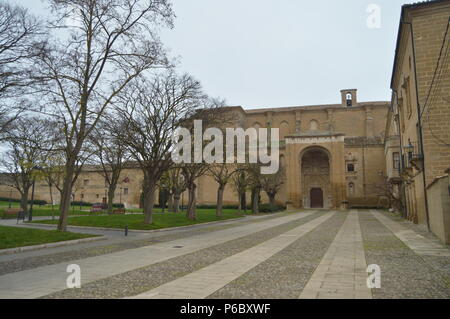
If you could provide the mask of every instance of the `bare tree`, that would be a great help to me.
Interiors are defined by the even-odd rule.
[[[277,194],[280,190],[282,186],[284,183],[284,175],[283,170],[284,169],[280,168],[277,173],[273,174],[265,175],[261,174],[261,177],[260,175],[262,189],[265,191],[269,198],[269,203],[272,209],[273,208],[275,207],[275,199]]]
[[[401,212],[404,216],[404,211],[405,211],[402,199],[402,184],[400,180],[392,181],[386,175],[382,184],[374,184],[374,190],[388,201],[389,208],[392,208],[399,212]]]
[[[179,213],[180,209],[180,200],[183,192],[187,190],[186,184],[184,178],[182,174],[182,170],[180,167],[174,166],[165,173],[165,178],[167,186],[169,190],[169,212]]]
[[[162,66],[166,66],[168,62],[161,44],[155,33],[154,25],[161,24],[171,26],[174,14],[169,0],[150,0],[146,1],[132,0],[49,0],[55,19],[48,25],[52,28],[67,30],[67,37],[59,41],[55,40],[42,51],[35,63],[36,79],[44,83],[41,87],[43,106],[42,113],[47,114],[63,125],[65,164],[65,173],[60,207],[61,211],[58,227],[61,231],[66,231],[72,188],[76,175],[77,161],[86,139],[91,134],[106,110],[128,84],[142,74],[145,70]]]
[[[90,138],[91,143],[93,146],[94,160],[101,168],[99,172],[104,179],[108,189],[107,197],[108,213],[112,214],[115,193],[122,171],[126,166],[130,158],[126,146],[123,142],[124,132],[121,122],[106,116],[106,120],[102,120],[94,131]]]
[[[196,159],[195,142],[195,136],[196,130],[195,125],[196,121],[200,121],[202,123],[201,132],[203,138],[205,131],[209,128],[217,128],[222,131],[224,125],[231,122],[234,118],[234,114],[230,113],[228,109],[224,107],[225,101],[217,99],[206,99],[205,101],[204,107],[200,109],[187,120],[183,123],[183,127],[190,132],[191,141],[189,141],[191,146],[190,159],[181,165],[181,169],[186,185],[188,193],[188,202],[186,215],[189,220],[196,220],[196,198],[197,180],[199,178],[207,173],[211,163],[207,163],[203,157],[200,159]],[[206,146],[207,142],[203,139],[202,146]],[[225,161],[225,157],[223,157],[220,161]]]
[[[208,164],[204,163],[185,163],[182,167],[182,172],[186,185],[188,193],[188,199],[186,217],[191,220],[196,220],[197,217],[196,212],[196,199],[197,179],[205,174],[208,170]]]
[[[28,208],[28,202],[29,192],[37,175],[37,170],[41,164],[46,161],[48,155],[47,150],[50,148],[48,144],[51,139],[49,135],[48,122],[35,118],[21,118],[16,121],[14,126],[8,133],[6,140],[7,149],[2,163],[11,179],[13,187],[18,190],[21,195],[21,208],[26,212]]]
[[[248,184],[251,191],[251,199],[252,213],[255,214],[259,213],[259,206],[261,199],[262,182],[261,181],[261,168],[259,164],[247,164],[248,180]]]
[[[249,184],[249,180],[248,173],[244,164],[239,164],[236,170],[236,172],[232,177],[232,183],[235,190],[238,196],[238,206],[239,212],[242,212],[242,210],[246,210],[247,206],[246,202],[245,197]]]
[[[231,180],[235,173],[237,172],[235,167],[229,164],[223,163],[221,164],[213,164],[208,167],[208,171],[210,175],[214,178],[218,185],[217,197],[216,216],[221,218],[223,211],[223,199],[224,193],[226,186]]]
[[[42,43],[43,30],[41,24],[38,20],[28,13],[26,9],[16,6],[11,5],[4,1],[0,1],[0,137],[9,129],[12,122],[16,119],[23,109],[23,102],[19,101],[29,86],[30,82],[29,72],[31,59],[38,53]]]
[[[143,206],[146,224],[152,223],[155,192],[159,181],[163,175],[173,164],[171,156],[171,150],[173,146],[173,134],[195,111],[201,105],[205,97],[201,90],[200,83],[188,75],[177,76],[172,70],[158,75],[150,81],[143,81],[139,83],[123,96],[122,102],[117,110],[118,116],[124,124],[125,136],[122,143],[126,144],[132,156],[138,163],[144,175],[143,188]]]

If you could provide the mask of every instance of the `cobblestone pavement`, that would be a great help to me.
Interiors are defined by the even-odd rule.
[[[364,210],[353,210],[349,212],[320,210],[277,215],[208,225],[164,233],[148,234],[144,237],[83,247],[79,246],[59,250],[43,251],[0,259],[0,298],[229,298],[233,299],[248,298],[260,299],[273,298],[450,298],[450,250],[419,226],[411,224],[386,211]],[[80,264],[82,289],[66,289],[67,264]],[[367,266],[377,264],[381,270],[381,289],[369,289],[365,283],[368,276]]]
[[[203,224],[194,225],[187,228],[182,228],[164,231],[165,232],[141,233],[133,232],[127,237],[120,231],[103,231],[79,228],[69,230],[74,232],[91,233],[107,236],[109,240],[73,246],[59,247],[26,252],[10,255],[0,255],[0,276],[8,273],[21,271],[49,265],[113,253],[129,249],[137,248],[205,233],[232,228],[236,226],[254,223],[265,220],[286,216],[286,212],[278,214],[263,216],[249,216],[246,218],[231,220],[218,224],[211,224],[207,225]],[[109,234],[113,234],[112,238]]]

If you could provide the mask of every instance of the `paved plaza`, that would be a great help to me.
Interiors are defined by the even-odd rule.
[[[386,211],[367,210],[334,211],[322,210],[309,210],[262,216],[251,216],[241,219],[157,232],[135,232],[126,237],[120,232],[104,231],[105,240],[77,245],[51,248],[0,256],[0,298],[64,298],[197,299],[265,299],[323,299],[450,298],[450,249],[442,244],[422,227],[407,222]],[[67,289],[67,267],[72,264],[79,265],[81,270],[81,288]],[[380,270],[381,288],[368,288],[368,265],[377,265]],[[77,229],[78,232],[93,232],[88,229]]]

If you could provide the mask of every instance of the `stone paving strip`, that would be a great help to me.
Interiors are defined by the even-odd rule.
[[[371,210],[372,215],[381,223],[386,227],[407,246],[419,255],[444,256],[450,257],[450,250],[443,245],[435,241],[428,239],[412,230],[407,228],[385,216],[380,212],[375,210]]]
[[[450,273],[449,269],[450,261],[449,257],[443,256],[419,255],[401,240],[377,218],[382,214],[381,212],[373,213],[366,211],[360,212],[360,221],[367,263],[380,265],[381,271],[381,289],[372,289],[374,299],[417,299],[450,298]],[[394,229],[398,227],[391,224]],[[424,253],[421,247],[420,253]]]
[[[135,236],[124,237],[120,238],[114,237],[101,244],[81,244],[78,246],[70,248],[57,248],[47,249],[40,251],[25,252],[17,255],[0,255],[0,276],[6,274],[64,262],[108,254],[112,253],[151,245],[197,235],[231,228],[239,226],[248,225],[279,218],[291,214],[291,213],[279,213],[266,216],[249,216],[244,219],[228,220],[220,224],[208,225],[200,224],[194,225],[189,229],[182,229],[174,230],[163,233],[139,234],[138,238]]]
[[[294,214],[286,216],[254,223],[247,224],[223,230],[195,235],[191,237],[134,249],[130,249],[114,253],[83,259],[71,261],[70,264],[76,264],[81,267],[82,275],[82,284],[108,277],[180,256],[202,249],[223,243],[243,236],[279,225],[292,222],[307,217],[314,212]],[[66,270],[69,263],[62,263],[8,274],[0,276],[0,298],[35,298],[46,295],[65,289],[67,276]]]
[[[371,291],[367,286],[366,282],[368,275],[366,272],[367,267],[358,215],[357,211],[352,210],[348,215],[342,227],[331,244],[328,250],[299,297],[301,299],[371,299],[372,295]]]
[[[99,237],[95,237],[72,240],[69,240],[57,242],[43,244],[27,246],[13,248],[7,249],[0,249],[0,255],[9,255],[24,252],[43,249],[48,248],[62,247],[63,246],[78,245],[78,244],[94,242],[108,239],[104,236]]]
[[[334,238],[346,219],[347,212],[340,212],[309,233],[299,239],[289,246],[222,288],[211,295],[206,299],[297,299],[320,262]]]
[[[328,213],[276,237],[251,248],[224,259],[218,262],[151,290],[145,293],[134,296],[133,299],[200,299],[205,298],[259,264],[290,245],[301,237],[308,233],[333,216],[336,213]]]

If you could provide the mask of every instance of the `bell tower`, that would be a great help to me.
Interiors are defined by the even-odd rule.
[[[341,90],[341,94],[342,104],[343,107],[348,107],[348,108],[357,106],[358,105],[357,100],[357,89],[344,89],[346,90]]]

